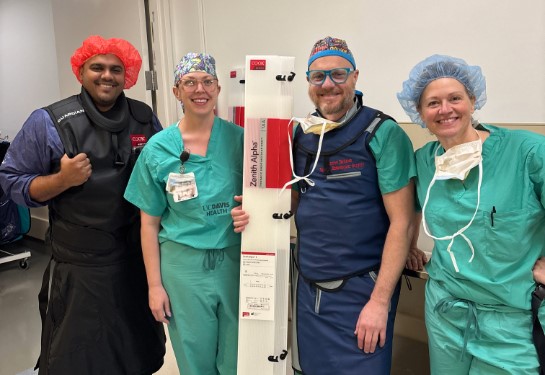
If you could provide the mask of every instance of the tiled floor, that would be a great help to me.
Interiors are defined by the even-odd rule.
[[[37,298],[42,279],[42,275],[49,259],[49,254],[44,250],[42,242],[31,238],[25,238],[17,244],[31,250],[28,269],[24,270],[19,267],[19,262],[13,262],[0,264],[0,375],[21,375],[24,371],[33,367],[38,356],[39,352],[40,321]],[[392,375],[429,375],[429,364],[426,344],[402,337],[395,337],[394,346]],[[167,354],[165,365],[157,374],[162,375],[174,375],[178,373],[171,349]],[[24,375],[33,373],[30,371]]]

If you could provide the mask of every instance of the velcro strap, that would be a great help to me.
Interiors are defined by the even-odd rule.
[[[115,249],[119,244],[115,237],[110,233],[98,229],[82,227],[65,222],[56,220],[51,224],[51,239],[53,243],[57,243],[68,248],[72,251],[97,254],[108,253]]]

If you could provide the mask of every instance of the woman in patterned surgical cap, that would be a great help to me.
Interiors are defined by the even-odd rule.
[[[230,212],[235,204],[233,197],[242,193],[243,129],[216,116],[215,109],[221,88],[218,83],[214,58],[208,54],[187,53],[175,68],[173,93],[184,109],[184,117],[151,139],[140,156],[125,193],[126,198],[142,210],[142,243],[149,287],[149,304],[156,320],[167,324],[180,373],[186,375],[200,375],[204,374],[235,375],[237,370],[238,304],[240,247],[240,234],[233,233]]]

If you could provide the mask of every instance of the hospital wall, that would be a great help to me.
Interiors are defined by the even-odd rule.
[[[178,10],[171,24],[172,35],[188,38],[188,33],[193,36],[193,41],[200,41],[200,48],[216,57],[220,83],[223,87],[218,106],[219,115],[226,115],[229,104],[227,85],[230,69],[244,65],[245,55],[273,54],[295,56],[294,103],[294,115],[302,117],[312,110],[312,104],[308,98],[305,74],[309,52],[316,41],[328,35],[345,38],[352,51],[360,73],[356,88],[363,92],[365,105],[380,109],[400,122],[409,121],[395,97],[412,66],[431,54],[446,54],[460,57],[472,64],[481,66],[487,80],[488,102],[478,115],[483,122],[514,124],[545,124],[545,3],[541,0],[517,2],[505,0],[462,0],[447,4],[433,0],[407,0],[373,1],[349,0],[333,2],[328,0],[276,0],[239,0],[235,3],[221,0],[169,0]],[[175,61],[196,46],[186,43],[173,43]],[[199,28],[186,23],[200,17]],[[184,13],[189,3],[196,12]]]

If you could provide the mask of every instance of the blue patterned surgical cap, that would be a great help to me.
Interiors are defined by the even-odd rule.
[[[217,77],[216,73],[215,60],[211,55],[202,53],[196,53],[190,52],[185,55],[180,61],[176,67],[174,71],[174,85],[176,86],[184,75],[193,72],[204,72],[209,74],[215,77]]]

